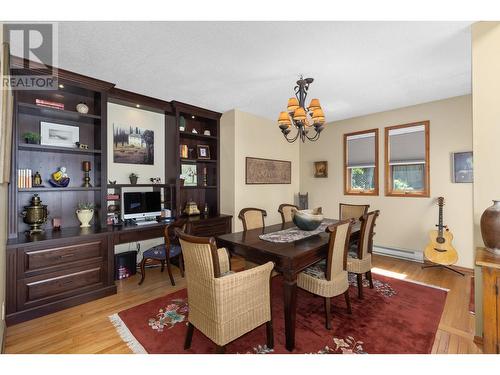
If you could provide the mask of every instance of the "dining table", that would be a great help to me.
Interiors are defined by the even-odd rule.
[[[295,349],[295,337],[297,290],[297,277],[300,272],[319,261],[327,258],[329,237],[328,233],[324,232],[290,242],[273,242],[259,238],[263,234],[272,233],[295,227],[294,223],[290,222],[245,231],[220,235],[216,237],[218,247],[226,247],[232,254],[261,265],[271,260],[275,265],[275,270],[283,276],[283,292],[286,348],[289,352]],[[359,240],[360,222],[356,221],[352,228],[350,242]],[[339,221],[335,219],[329,219],[332,225]]]

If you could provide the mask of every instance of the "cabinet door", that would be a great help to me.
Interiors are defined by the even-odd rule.
[[[496,346],[496,353],[500,355],[500,271],[497,271],[496,274],[496,310],[497,316],[496,320],[497,328],[496,341],[497,339]]]
[[[483,267],[483,349],[484,353],[493,354],[498,352],[498,342],[500,335],[500,330],[499,326],[500,322],[500,315],[499,311],[500,305],[499,301],[498,288],[500,288],[500,271],[487,267]]]

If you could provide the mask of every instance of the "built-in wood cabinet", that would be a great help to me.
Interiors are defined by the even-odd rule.
[[[476,265],[482,267],[482,279],[483,307],[482,316],[483,314],[483,352],[486,353],[500,354],[500,255],[495,255],[483,248],[478,248],[476,254]]]

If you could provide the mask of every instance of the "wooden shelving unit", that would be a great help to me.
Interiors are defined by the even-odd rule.
[[[221,114],[219,113],[177,102],[172,102],[175,114],[177,128],[178,130],[182,122],[185,126],[185,131],[178,131],[178,151],[181,145],[187,145],[188,149],[192,150],[188,158],[182,158],[179,151],[176,162],[178,166],[179,176],[181,173],[183,164],[196,165],[197,182],[198,186],[179,186],[177,204],[181,211],[189,200],[197,203],[198,207],[202,213],[206,205],[208,206],[209,214],[220,214],[219,190],[220,170],[219,165],[220,143],[220,126],[219,122]],[[197,145],[203,145],[208,146],[210,153],[210,159],[201,159],[197,158]],[[203,179],[204,171],[206,171],[206,186],[203,185]],[[207,129],[210,133],[210,135],[203,134]],[[194,128],[197,133],[192,133]]]

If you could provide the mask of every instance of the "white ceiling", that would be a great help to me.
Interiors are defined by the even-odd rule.
[[[166,100],[177,100],[222,112],[235,108],[273,119],[285,108],[299,74],[316,79],[310,89],[310,97],[319,97],[328,121],[342,119],[470,93],[471,89],[471,53],[470,22],[67,22],[59,24],[59,64],[62,68],[116,83],[117,87]]]

